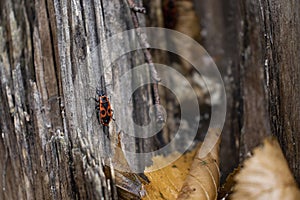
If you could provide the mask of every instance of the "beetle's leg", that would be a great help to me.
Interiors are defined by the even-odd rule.
[[[97,110],[96,113],[97,119],[99,124],[101,124],[99,112]]]

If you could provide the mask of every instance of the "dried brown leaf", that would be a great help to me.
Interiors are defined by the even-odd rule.
[[[144,200],[153,199],[157,200],[176,199],[216,199],[219,182],[220,173],[219,170],[219,159],[218,155],[220,130],[216,129],[210,129],[209,133],[201,147],[183,155],[176,161],[164,168],[152,172],[151,169],[157,169],[157,165],[164,165],[175,157],[178,157],[179,152],[175,152],[171,155],[166,157],[160,156],[153,157],[153,166],[145,170],[150,172],[145,173],[150,181],[150,184],[144,186],[147,192],[147,196],[143,198]]]
[[[197,153],[195,157],[189,173],[184,183],[179,195],[177,199],[180,200],[189,200],[196,199],[194,200],[204,199],[211,200],[217,198],[217,190],[218,192],[220,174],[219,167],[219,155],[218,157],[220,139],[218,139],[220,135],[220,130],[216,129],[210,129],[208,134],[202,146]],[[214,145],[212,149],[208,146]],[[216,143],[215,145],[215,141],[219,141]],[[209,149],[207,153],[206,151]],[[206,152],[205,154],[202,152]],[[206,155],[205,157],[202,155]]]
[[[264,141],[263,146],[254,149],[254,156],[245,161],[243,169],[237,174],[235,179],[237,183],[234,189],[234,194],[230,197],[234,200],[245,199],[268,199],[277,200],[286,199],[284,200],[300,199],[300,192],[292,175],[279,145],[276,139],[272,138],[269,138]]]
[[[174,153],[166,157],[161,156],[157,156],[153,158],[153,165],[145,170],[150,172],[145,173],[149,180],[150,180],[150,184],[144,186],[147,192],[147,196],[142,199],[147,200],[153,199],[157,200],[176,199],[185,179],[188,173],[194,157],[196,150],[193,151],[186,153],[177,160],[168,166],[158,170],[154,171],[150,169],[157,169],[157,165],[160,165],[164,163],[167,163],[174,158],[178,157],[179,152],[174,152]]]

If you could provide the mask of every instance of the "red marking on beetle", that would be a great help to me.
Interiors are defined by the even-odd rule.
[[[98,96],[98,99],[95,99],[97,103],[96,108],[97,112],[97,116],[99,123],[100,123],[104,126],[108,126],[110,122],[113,118],[113,110],[111,109],[111,105],[109,99],[102,90],[97,90],[96,92]]]

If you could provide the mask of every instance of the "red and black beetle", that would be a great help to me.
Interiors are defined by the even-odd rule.
[[[96,92],[98,96],[98,99],[95,98],[97,104],[96,105],[97,114],[98,122],[102,124],[104,126],[108,126],[110,122],[112,119],[113,115],[113,111],[111,108],[110,102],[109,99],[102,90],[97,89]]]

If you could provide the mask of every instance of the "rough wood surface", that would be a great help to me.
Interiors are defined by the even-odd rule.
[[[264,41],[265,80],[267,88],[269,101],[269,111],[272,133],[274,133],[279,139],[280,144],[288,161],[290,167],[299,185],[300,183],[300,166],[299,162],[300,154],[300,84],[300,56],[299,52],[300,48],[300,12],[300,2],[295,0],[289,1],[283,1],[278,0],[274,1],[259,1],[259,5],[261,6],[261,13]]]
[[[299,124],[300,111],[299,90],[300,79],[299,64],[299,37],[300,33],[299,26],[299,9],[300,5],[298,1],[267,1],[258,0],[256,1],[227,1],[223,3],[215,1],[197,1],[197,6],[203,28],[202,34],[205,46],[213,57],[221,70],[227,83],[227,98],[228,102],[227,119],[223,132],[221,148],[221,168],[226,178],[226,173],[235,166],[239,160],[243,160],[251,149],[260,143],[261,139],[270,134],[276,135],[279,139],[282,148],[290,166],[299,184],[300,181],[299,158],[300,149]]]
[[[96,87],[100,87],[100,77],[104,74],[106,92],[111,99],[112,107],[118,111],[114,117],[119,124],[126,123],[127,118],[133,118],[142,124],[148,121],[148,110],[152,99],[150,87],[142,87],[132,98],[121,102],[130,85],[120,85],[118,81],[121,76],[133,66],[143,62],[144,58],[141,52],[130,53],[121,57],[109,66],[104,66],[107,53],[107,47],[103,47],[101,42],[109,36],[133,27],[130,9],[125,1],[100,1],[96,0],[80,1],[44,1],[26,2],[22,0],[3,0],[0,4],[0,74],[1,78],[0,109],[1,118],[0,123],[1,136],[0,141],[0,170],[1,174],[0,189],[0,199],[117,199],[116,183],[109,169],[103,166],[109,164],[109,157],[112,147],[108,138],[119,131],[115,121],[109,130],[110,135],[105,134],[94,113],[95,103],[92,99],[96,93]],[[153,147],[152,138],[145,142],[139,142],[133,137],[124,135],[122,141],[126,150],[135,151],[146,151]],[[137,161],[133,164],[144,166]],[[91,54],[99,56],[96,60]]]
[[[298,182],[300,182],[299,157],[300,152],[299,121],[300,105],[299,97],[300,74],[299,61],[300,57],[297,53],[299,50],[299,38],[300,30],[298,25],[300,20],[299,9],[300,5],[298,1],[277,1],[244,1],[240,3],[240,9],[243,22],[241,27],[243,40],[241,48],[242,57],[241,68],[243,78],[241,82],[243,98],[243,118],[242,139],[241,149],[244,149],[242,153],[246,154],[248,149],[256,145],[261,138],[267,134],[275,134],[279,139],[282,148],[290,166]]]
[[[241,102],[242,106],[242,112],[243,112],[241,121],[243,125],[241,132],[241,139],[240,137],[241,146],[240,146],[242,155],[241,160],[256,146],[261,143],[264,137],[271,134],[268,112],[268,103],[264,72],[264,60],[263,56],[264,52],[263,43],[263,30],[261,26],[261,19],[259,14],[261,10],[257,2],[252,2],[242,2],[239,8],[240,14],[244,21],[240,27],[241,34],[239,38],[240,54],[239,66],[240,70],[238,75],[240,78],[240,83],[241,95],[243,98]]]
[[[144,62],[143,52],[132,52],[121,57],[110,65],[105,65],[108,47],[103,46],[102,40],[114,34],[134,27],[127,1],[119,1],[89,0],[85,1],[49,0],[34,1],[14,0],[1,0],[0,5],[0,170],[1,175],[0,188],[0,199],[99,199],[103,197],[107,199],[117,199],[116,183],[110,171],[102,165],[109,162],[108,158],[113,148],[108,139],[119,133],[119,128],[127,124],[127,120],[132,118],[139,124],[146,124],[149,120],[148,112],[153,100],[150,86],[141,87],[131,98],[123,100],[132,84],[120,85],[118,79],[133,66]],[[200,19],[203,44],[215,60],[223,75],[227,91],[228,110],[221,148],[221,169],[225,176],[238,162],[246,157],[249,150],[258,144],[265,135],[274,134],[278,137],[281,146],[296,179],[300,183],[299,159],[300,155],[300,53],[300,25],[300,2],[295,0],[287,1],[280,0],[230,1],[223,2],[214,1],[195,1],[198,14]],[[110,134],[104,133],[93,114],[95,106],[91,98],[95,96],[96,87],[100,87],[99,80],[104,73],[107,94],[111,99],[116,121],[109,129]],[[146,152],[154,148],[155,137],[147,139],[139,139],[123,134],[122,143],[125,150]],[[162,11],[166,1],[144,1],[151,10],[148,16],[149,24],[163,26],[165,15]],[[117,181],[128,181],[137,187],[131,190],[133,198],[138,198],[140,181],[134,176],[116,172]],[[166,142],[170,140],[167,127],[160,139]],[[143,169],[144,164],[133,158],[131,164]],[[173,111],[170,116],[175,116],[177,111],[171,106],[176,104],[166,102]],[[145,24],[142,14],[138,14],[141,25]],[[172,28],[176,23],[176,19],[166,26]],[[176,15],[176,11],[170,7],[169,12]],[[168,97],[167,101],[173,101],[174,97]],[[137,77],[141,79],[150,78],[150,72],[148,77]],[[135,1],[140,7],[141,1]]]

